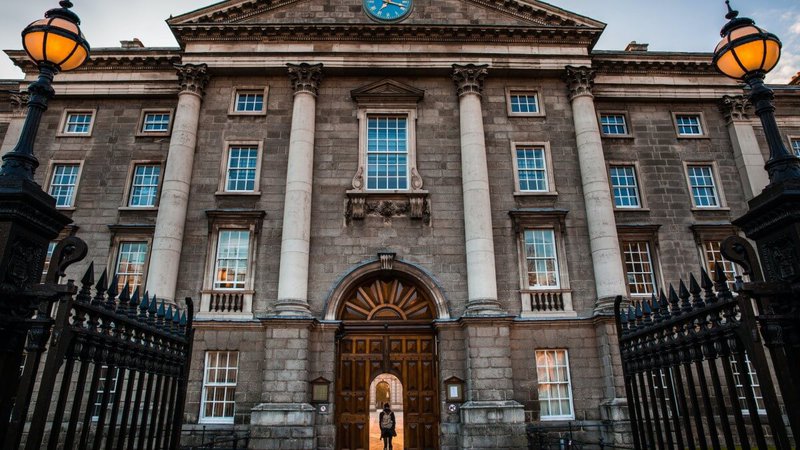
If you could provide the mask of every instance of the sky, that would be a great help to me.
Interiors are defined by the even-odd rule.
[[[650,44],[650,50],[663,51],[712,52],[719,39],[719,30],[726,21],[724,17],[726,11],[723,0],[548,0],[549,4],[605,22],[607,27],[595,49],[622,50],[631,40]],[[137,37],[147,46],[160,47],[177,45],[165,22],[167,18],[213,4],[214,0],[73,0],[75,10],[82,19],[82,30],[93,47],[117,47],[120,40],[127,40]],[[733,0],[733,5],[742,15],[754,19],[759,26],[779,36],[783,43],[783,55],[779,66],[769,75],[768,82],[787,83],[800,69],[800,3],[796,0]],[[0,49],[21,49],[20,31],[29,23],[42,17],[45,11],[57,5],[57,0],[5,0],[11,4],[0,17]],[[22,74],[5,55],[0,55],[0,80],[21,78]]]

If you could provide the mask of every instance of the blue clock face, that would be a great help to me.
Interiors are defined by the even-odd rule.
[[[387,22],[392,22],[401,20],[410,13],[412,6],[412,0],[363,0],[363,5],[364,9],[369,16],[377,20]]]

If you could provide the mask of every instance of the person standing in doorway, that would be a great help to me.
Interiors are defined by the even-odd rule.
[[[391,411],[391,407],[389,403],[385,403],[382,411],[379,416],[379,423],[381,431],[381,438],[384,442],[384,450],[392,450],[392,438],[397,435],[395,428],[396,424],[395,415],[393,411]]]

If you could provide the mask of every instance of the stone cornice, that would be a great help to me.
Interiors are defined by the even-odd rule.
[[[719,75],[711,62],[712,54],[688,53],[639,53],[635,54],[618,52],[593,52],[592,57],[592,67],[597,70],[598,75],[615,74],[623,74],[630,75],[641,74],[652,75],[656,74],[675,75]]]
[[[313,41],[364,42],[473,42],[482,43],[491,42],[537,44],[568,44],[585,47],[592,46],[602,31],[602,28],[573,27],[555,27],[479,25],[346,24],[289,24],[212,24],[182,25],[173,27],[173,32],[178,40],[183,43],[194,41],[243,41],[298,42]]]
[[[146,51],[127,51],[120,49],[94,49],[90,59],[82,66],[73,72],[90,71],[117,70],[144,71],[158,71],[162,70],[171,72],[176,64],[181,62],[181,50],[171,48],[169,49],[146,49]],[[39,73],[37,68],[24,51],[20,50],[7,50],[6,53],[11,60],[26,73]]]

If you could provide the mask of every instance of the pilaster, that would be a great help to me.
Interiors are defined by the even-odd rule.
[[[765,161],[757,140],[749,115],[752,110],[752,103],[744,96],[725,96],[720,100],[719,108],[726,120],[728,130],[731,140],[736,166],[740,176],[746,199],[751,199],[762,191],[769,183],[768,173],[764,170]]]

